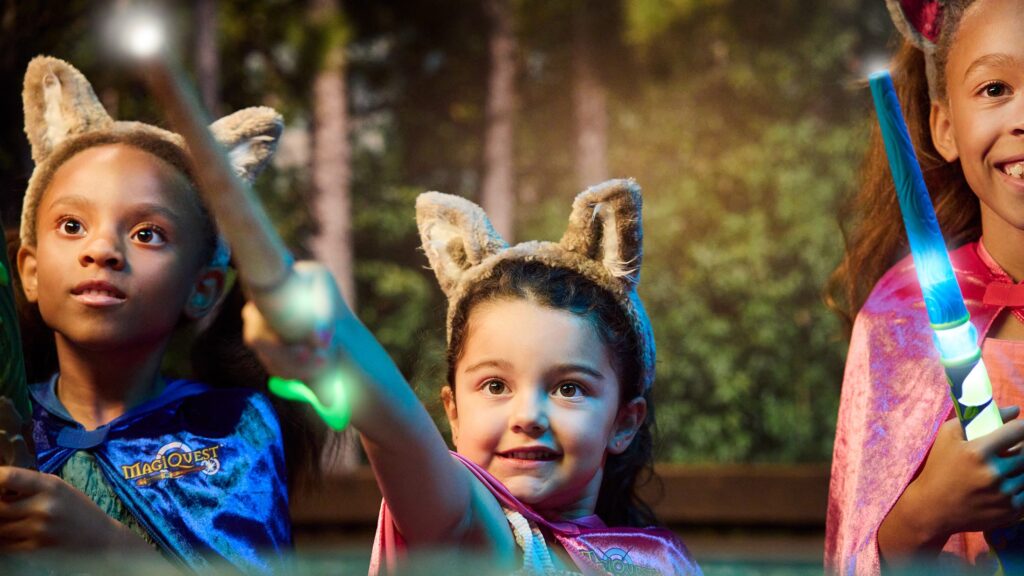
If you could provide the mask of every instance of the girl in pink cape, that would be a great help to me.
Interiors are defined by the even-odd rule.
[[[1024,423],[1016,419],[1024,393],[1024,286],[1017,283],[1024,278],[1024,33],[1024,0],[889,1],[890,12],[908,40],[893,62],[893,76],[943,233],[954,249],[950,255],[967,307],[982,339],[982,354],[1006,425],[992,434],[967,442],[956,419],[910,257],[881,140],[876,129],[865,167],[863,187],[855,202],[859,217],[844,259],[833,275],[830,292],[833,302],[848,320],[855,315],[838,419],[828,511],[825,563],[829,573],[876,574],[884,567],[925,559],[975,566],[990,574],[997,566],[983,532],[1012,526],[1024,513],[1024,459],[1017,446],[1024,438]],[[1023,550],[999,550],[1000,555],[1021,555]]]
[[[369,573],[388,574],[400,568],[404,552],[444,547],[484,554],[493,559],[495,573],[556,574],[697,574],[701,572],[680,541],[668,530],[656,528],[653,513],[637,496],[638,483],[651,472],[653,408],[651,401],[655,349],[649,321],[636,292],[642,255],[641,195],[635,182],[621,179],[590,188],[576,198],[567,231],[560,242],[526,242],[509,247],[493,229],[481,208],[463,198],[436,193],[421,194],[416,207],[423,248],[448,300],[448,373],[442,396],[457,453],[451,453],[428,414],[381,347],[335,295],[335,327],[326,344],[283,345],[252,305],[245,310],[247,341],[261,354],[271,371],[312,381],[341,356],[352,374],[352,423],[358,430],[384,497]],[[324,275],[322,266],[298,267],[301,274]]]

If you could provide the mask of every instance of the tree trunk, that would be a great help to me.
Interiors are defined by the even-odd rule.
[[[195,51],[195,67],[200,95],[203,104],[210,117],[215,119],[220,117],[219,66],[218,33],[218,5],[217,0],[196,0],[195,13],[196,38]]]
[[[599,73],[595,55],[595,25],[592,10],[597,8],[591,2],[578,2],[573,15],[572,50],[573,94],[575,129],[575,151],[577,182],[583,188],[604,181],[609,177],[607,157],[608,130],[607,92]]]
[[[489,18],[491,26],[489,45],[490,59],[484,147],[484,175],[481,193],[481,204],[498,233],[508,241],[512,241],[515,215],[514,164],[514,129],[516,97],[515,77],[517,72],[516,57],[517,43],[514,35],[512,9],[509,0],[484,0],[485,11]]]
[[[314,78],[313,93],[313,131],[312,168],[314,195],[314,213],[318,220],[317,232],[313,238],[311,246],[315,257],[326,265],[337,281],[347,303],[354,309],[356,304],[352,254],[350,182],[351,178],[345,74],[345,47],[339,44],[326,46],[327,53],[322,56],[322,66]],[[339,8],[336,0],[313,0],[312,16],[315,22],[327,23],[337,21]]]
[[[352,243],[350,186],[351,178],[345,73],[345,47],[343,41],[325,45],[326,52],[321,55],[321,66],[313,81],[313,136],[312,156],[313,212],[317,220],[317,231],[311,240],[311,248],[314,256],[330,270],[350,308],[355,309],[356,299]],[[360,455],[358,435],[350,429],[344,432],[331,434],[324,456],[324,470],[329,474],[343,474],[353,470],[359,465]],[[337,26],[340,19],[340,10],[337,0],[311,0],[310,17],[313,25],[323,27]],[[341,38],[337,35],[327,32],[329,38]]]

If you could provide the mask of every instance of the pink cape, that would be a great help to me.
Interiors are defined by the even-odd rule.
[[[946,378],[932,341],[932,334],[911,258],[906,257],[881,277],[855,321],[844,375],[832,466],[826,530],[825,565],[828,574],[877,574],[881,571],[876,531],[919,468],[934,441],[939,426],[950,416],[952,409]],[[1005,299],[991,293],[985,303],[986,288],[992,283],[999,288],[1013,283],[976,241],[949,254],[971,318],[982,341],[994,320],[1005,309]],[[944,550],[964,557],[964,538],[952,538]]]
[[[685,547],[670,530],[659,528],[608,528],[596,515],[569,522],[553,522],[545,519],[517,499],[497,480],[481,468],[457,454],[453,453],[494,495],[503,506],[517,511],[530,521],[536,523],[547,534],[553,535],[574,561],[578,570],[588,576],[615,574],[656,575],[701,575],[700,569]],[[395,573],[407,546],[397,530],[386,502],[382,503],[369,570],[370,576]]]

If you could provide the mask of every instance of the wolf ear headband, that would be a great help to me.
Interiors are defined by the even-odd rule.
[[[610,293],[626,315],[635,333],[639,347],[640,389],[645,392],[651,388],[654,376],[655,347],[650,322],[636,292],[642,259],[641,195],[639,186],[632,180],[612,180],[588,189],[575,197],[567,229],[559,242],[530,241],[510,246],[497,234],[481,207],[461,197],[434,192],[422,193],[416,201],[416,216],[423,249],[448,300],[447,329],[450,340],[453,317],[461,301],[478,282],[488,277],[499,263],[514,260],[536,261],[551,267],[567,269],[576,272]]]
[[[934,59],[934,53],[941,35],[944,6],[948,3],[944,0],[885,0],[894,24],[906,40],[912,43],[924,53],[926,64],[926,72],[931,100],[937,100],[936,73]]]
[[[23,95],[25,130],[29,140],[35,165],[23,203],[20,237],[23,244],[34,245],[36,215],[43,193],[60,165],[79,152],[93,146],[121,143],[137,147],[166,161],[193,180],[188,151],[181,136],[149,124],[113,120],[102,106],[85,76],[66,61],[39,55],[30,62],[25,75]],[[270,107],[254,107],[241,110],[218,120],[209,127],[213,135],[227,150],[231,164],[240,177],[251,182],[270,159],[283,129],[282,117]],[[226,266],[231,254],[226,244],[221,240],[211,266]]]

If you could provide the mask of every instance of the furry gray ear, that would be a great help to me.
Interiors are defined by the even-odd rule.
[[[642,231],[641,220],[642,200],[640,188],[633,179],[612,180],[590,188],[579,194],[574,201],[568,227],[560,242],[564,249],[583,255],[599,263],[614,277],[634,286],[638,283],[642,257]]]
[[[487,258],[507,248],[507,244],[494,229],[486,215],[479,206],[461,197],[435,192],[428,192],[418,196],[416,203],[416,217],[423,248],[442,289],[449,298],[459,284],[464,273]]]
[[[87,79],[75,68],[63,60],[46,56],[38,56],[29,63],[24,80],[23,99],[25,118],[25,130],[31,145],[33,159],[37,166],[44,161],[60,143],[73,136],[111,126],[114,122],[100,103]]]
[[[238,176],[251,184],[273,154],[283,131],[284,124],[281,115],[269,107],[252,107],[237,111],[214,122],[209,128],[215,139],[225,146],[229,161]]]
[[[932,101],[938,101],[941,91],[937,85],[937,73],[934,55],[941,32],[943,17],[943,10],[947,0],[885,0],[894,24],[907,41],[912,43],[924,53],[929,94]]]

